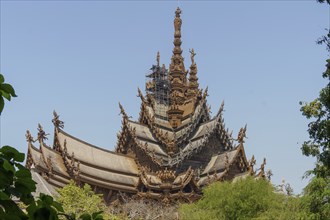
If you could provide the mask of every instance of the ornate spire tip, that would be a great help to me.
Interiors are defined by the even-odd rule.
[[[175,12],[176,16],[179,17],[180,17],[180,15],[182,12],[180,8],[178,6]]]

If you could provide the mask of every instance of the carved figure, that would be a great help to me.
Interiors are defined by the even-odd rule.
[[[174,20],[175,35],[180,35],[181,33],[181,29],[182,21],[180,17],[181,12],[180,8],[177,8],[176,13],[175,11],[176,16]]]
[[[194,58],[196,54],[194,51],[193,47],[190,51],[189,49],[189,51],[191,55],[191,60],[192,64],[195,64]]]
[[[240,129],[237,140],[240,144],[243,144],[245,142],[244,139],[245,137],[246,139],[246,132],[247,126],[245,126],[245,127]]]
[[[53,123],[56,128],[62,128],[63,130],[64,126],[64,122],[60,120],[59,121],[59,116],[54,109],[53,114],[54,118],[52,120]]]
[[[251,174],[252,173],[254,172],[253,168],[256,163],[256,161],[254,155],[252,155],[252,157],[250,161],[249,162],[248,170]]]
[[[26,135],[26,141],[30,143],[32,142],[36,142],[35,141],[32,136],[29,130],[27,130],[26,133],[25,137]]]
[[[39,142],[44,142],[42,141],[49,139],[45,136],[47,136],[50,134],[46,134],[43,129],[43,128],[40,124],[39,122],[38,127],[38,135],[37,140],[38,138]]]
[[[263,174],[264,174],[265,171],[264,170],[266,163],[266,158],[264,158],[263,163],[261,165],[260,169]]]

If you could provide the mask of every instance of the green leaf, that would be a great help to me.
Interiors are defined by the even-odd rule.
[[[9,220],[20,220],[24,219],[24,218],[16,216],[12,215],[13,214],[0,213],[0,219]],[[27,218],[27,217],[25,218],[26,220]]]
[[[9,200],[10,198],[8,195],[1,191],[0,192],[0,200]]]
[[[15,176],[20,179],[29,179],[33,178],[31,176],[31,174],[29,170],[25,168],[26,169],[20,169],[16,172]]]
[[[92,214],[92,219],[95,220],[103,220],[103,216],[102,215],[103,211],[100,211]]]
[[[44,194],[42,194],[41,193],[40,198],[44,203],[48,205],[52,205],[53,201],[54,201],[52,197],[48,195]]]
[[[5,80],[2,74],[0,74],[0,84],[2,84]]]
[[[9,84],[3,83],[5,84],[0,84],[0,90],[2,90],[14,97],[17,97],[17,94],[16,96],[15,91],[13,87]]]
[[[26,170],[30,172],[25,166],[22,165],[18,163],[16,163],[15,166],[20,170]],[[31,174],[32,173],[30,173],[30,174]]]
[[[11,100],[11,98],[10,94],[2,90],[1,89],[0,87],[1,96],[5,98],[9,101]]]
[[[82,214],[79,218],[79,219],[84,220],[92,220],[91,215],[84,213],[86,214]]]
[[[14,173],[3,170],[1,171],[0,180],[0,185],[1,189],[7,188],[7,187],[11,185],[13,181]]]
[[[43,220],[50,219],[48,220],[58,219],[56,218],[52,218],[52,215],[51,210],[45,207],[41,207],[43,208],[38,208],[32,213],[30,214],[29,212],[30,218],[28,219],[35,220]]]
[[[4,160],[3,167],[6,171],[12,171],[10,172],[15,173],[15,169],[13,165],[9,162],[7,161],[9,160]]]
[[[33,188],[33,185],[31,183],[20,181],[15,181],[15,191],[16,191],[21,194],[23,195],[27,195],[31,193],[31,188]]]
[[[58,210],[56,211],[63,212],[64,212],[64,210],[61,204],[55,201],[53,201],[52,206]]]
[[[23,212],[17,205],[14,201],[10,200],[0,200],[0,207],[4,208],[6,214],[10,215],[11,216],[16,216],[20,218],[18,219],[27,219],[27,217]],[[6,218],[1,218],[3,216],[0,216],[0,220],[1,219],[8,219]]]
[[[0,96],[0,116],[2,112],[4,107],[4,100],[2,96]]]
[[[21,153],[14,148],[9,146],[2,146],[4,147],[0,148],[0,153],[2,153],[3,157],[7,159],[8,160],[14,159],[15,161],[19,162],[23,162],[25,157],[24,153]]]

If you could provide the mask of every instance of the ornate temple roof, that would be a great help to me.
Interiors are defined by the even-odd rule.
[[[157,54],[156,64],[152,66],[151,73],[147,74],[148,81],[146,85],[145,95],[139,88],[137,93],[141,100],[141,107],[138,121],[130,120],[121,104],[119,106],[122,117],[122,127],[117,136],[117,142],[115,151],[106,150],[85,142],[65,132],[63,123],[55,111],[53,121],[54,127],[54,138],[52,146],[46,146],[47,135],[40,124],[38,128],[38,137],[36,141],[27,130],[28,156],[26,166],[32,170],[36,179],[42,178],[41,182],[46,181],[49,186],[41,191],[45,191],[51,187],[63,187],[72,179],[79,184],[87,183],[91,185],[95,192],[102,193],[106,202],[113,201],[122,193],[139,197],[143,197],[168,201],[174,200],[193,201],[201,197],[201,188],[215,181],[230,180],[238,176],[251,175],[265,176],[264,171],[265,160],[257,175],[253,168],[255,164],[254,156],[249,162],[245,156],[244,143],[246,127],[240,129],[236,140],[225,126],[223,115],[224,105],[223,101],[216,115],[211,117],[209,108],[207,104],[208,89],[199,89],[197,66],[195,60],[196,52],[191,48],[191,63],[189,70],[185,70],[184,59],[182,55],[181,42],[181,11],[179,7],[175,12],[174,27],[174,46],[173,53],[169,67],[160,64],[160,54]],[[40,147],[33,146],[37,140]]]

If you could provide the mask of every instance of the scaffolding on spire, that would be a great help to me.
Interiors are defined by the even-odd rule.
[[[146,85],[146,91],[147,95],[151,96],[157,106],[154,110],[155,110],[156,115],[161,116],[162,119],[167,120],[167,113],[168,107],[170,103],[170,83],[168,79],[168,71],[165,66],[164,64],[160,67],[160,56],[158,51],[157,56],[157,65],[152,65],[151,69],[151,73],[147,74],[146,77],[147,80]]]

